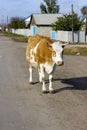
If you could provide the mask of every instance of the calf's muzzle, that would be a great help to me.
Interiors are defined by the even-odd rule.
[[[61,66],[65,63],[62,61],[58,61],[57,64],[59,66]]]

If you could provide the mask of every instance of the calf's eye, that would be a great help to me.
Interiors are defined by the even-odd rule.
[[[53,54],[53,57],[56,57],[56,52],[54,50],[52,54]]]

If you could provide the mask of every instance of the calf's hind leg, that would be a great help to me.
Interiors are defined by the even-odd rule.
[[[41,84],[42,82],[42,92],[45,93],[47,92],[47,90],[45,82],[45,76],[44,69],[42,65],[40,65],[39,72],[39,80]]]
[[[32,72],[32,68],[33,70],[32,66],[29,66],[29,83],[33,84],[31,83],[33,83]]]

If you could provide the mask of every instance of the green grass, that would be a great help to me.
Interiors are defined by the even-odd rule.
[[[28,37],[21,35],[10,33],[4,32],[3,34],[6,36],[10,37],[11,39],[17,42],[27,42],[28,41]]]

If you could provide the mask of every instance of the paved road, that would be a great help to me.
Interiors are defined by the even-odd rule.
[[[34,76],[33,76],[35,84],[33,85],[29,85],[28,80],[28,66],[25,57],[25,53],[26,43],[20,43],[14,42],[10,39],[0,34],[0,130],[87,130],[87,57],[75,56],[64,56],[65,64],[63,67],[57,67],[55,72],[53,85],[55,90],[55,94],[42,94],[41,90],[41,86],[38,82],[38,74],[36,70],[34,70]],[[47,84],[45,85],[48,85],[48,81]]]

